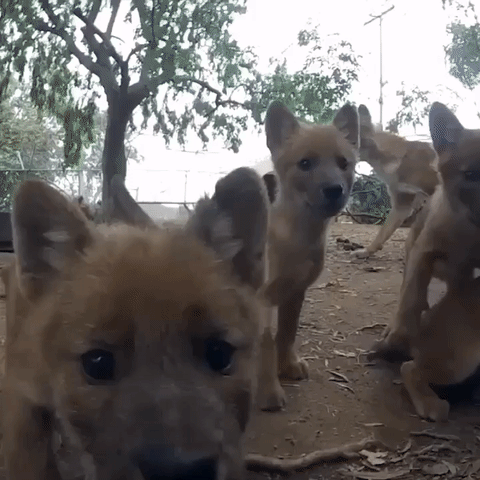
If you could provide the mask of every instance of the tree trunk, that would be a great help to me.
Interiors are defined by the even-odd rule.
[[[115,174],[120,174],[125,180],[126,172],[125,135],[128,121],[133,111],[132,106],[128,100],[117,91],[115,94],[108,96],[108,110],[107,123],[104,146],[102,157],[103,187],[102,196],[102,202],[105,207],[109,204],[110,194],[110,184],[112,179]]]

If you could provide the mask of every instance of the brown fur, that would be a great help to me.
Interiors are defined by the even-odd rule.
[[[95,214],[92,208],[84,201],[84,197],[83,196],[79,196],[76,200],[77,201],[81,211],[82,211],[88,220],[94,221],[95,215]]]
[[[447,400],[440,399],[432,389],[431,385],[447,386],[460,384],[476,373],[480,363],[480,336],[478,328],[478,321],[480,313],[480,282],[477,278],[463,289],[451,288],[441,301],[426,312],[421,324],[418,336],[412,339],[412,353],[414,359],[403,364],[401,370],[403,381],[417,412],[421,417],[435,421],[446,421],[449,413],[449,404]]]
[[[437,158],[435,150],[426,142],[410,141],[392,133],[376,130],[372,122],[370,113],[365,105],[360,105],[358,110],[360,121],[360,159],[369,163],[376,173],[385,183],[391,199],[392,208],[385,222],[380,228],[376,237],[365,249],[356,251],[354,255],[361,258],[366,258],[383,248],[384,244],[412,213],[415,201],[418,196],[431,196],[439,182],[436,162]]]
[[[463,127],[453,113],[444,105],[437,102],[432,105],[430,113],[430,129],[434,146],[438,154],[441,182],[422,213],[413,225],[406,243],[407,258],[400,295],[398,310],[391,330],[383,341],[374,346],[371,357],[382,356],[386,358],[411,357],[410,343],[417,335],[422,310],[428,309],[427,292],[432,276],[445,280],[449,288],[457,290],[473,278],[473,270],[480,265],[480,130],[470,130]]]
[[[91,480],[178,478],[236,479],[243,476],[243,435],[249,416],[256,381],[256,355],[260,310],[252,288],[241,281],[233,259],[244,244],[232,234],[232,211],[219,207],[210,215],[207,238],[198,238],[195,229],[158,229],[124,225],[95,227],[87,221],[77,205],[43,182],[27,181],[20,186],[15,196],[12,219],[17,260],[8,275],[7,352],[5,390],[4,444],[9,480],[60,480],[60,475],[52,446],[52,432],[60,432],[64,443],[81,457],[85,475]],[[98,379],[99,372],[107,375],[111,354],[115,359],[114,378]],[[125,218],[131,223],[137,212],[125,209]]]
[[[355,107],[346,105],[340,109],[331,125],[307,125],[300,122],[280,102],[273,102],[267,111],[266,122],[267,144],[271,152],[278,184],[277,196],[271,210],[268,243],[268,281],[264,290],[265,296],[276,308],[271,310],[262,339],[258,403],[263,410],[277,410],[285,404],[285,395],[278,377],[297,380],[306,378],[308,374],[306,362],[298,357],[294,345],[301,310],[306,290],[316,280],[323,269],[328,225],[333,217],[346,205],[353,183],[358,143],[358,115]],[[274,340],[272,329],[274,309],[278,315],[278,331]]]

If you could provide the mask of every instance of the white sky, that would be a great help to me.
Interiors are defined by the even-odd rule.
[[[327,34],[338,33],[340,38],[351,42],[356,53],[362,56],[360,78],[349,100],[368,105],[375,122],[379,121],[379,26],[377,20],[364,27],[371,14],[379,14],[395,3],[395,8],[383,18],[383,78],[387,83],[384,88],[384,123],[394,116],[401,102],[396,94],[403,80],[408,87],[417,85],[422,89],[437,93],[434,99],[449,104],[455,99],[448,88],[462,97],[457,114],[462,123],[473,128],[480,122],[477,113],[480,109],[474,104],[480,89],[470,93],[456,80],[449,75],[445,61],[444,47],[448,42],[445,25],[451,20],[443,9],[441,0],[339,0],[335,1],[301,0],[249,0],[247,13],[236,20],[232,28],[232,33],[242,46],[254,46],[262,64],[266,65],[270,57],[281,57],[283,51],[290,66],[302,68],[305,49],[296,48],[296,36],[299,30],[306,27],[309,20],[320,25],[321,33]],[[179,152],[179,148],[172,145],[172,150],[166,150],[162,137],[146,133],[137,139],[135,145],[146,160],[140,164],[129,164],[126,182],[133,195],[140,201],[184,201],[185,173],[177,170],[189,171],[188,176],[186,201],[194,201],[205,192],[210,193],[220,172],[226,172],[242,165],[253,165],[263,161],[261,174],[269,170],[269,154],[263,133],[247,132],[242,137],[243,143],[238,154],[222,150],[222,144],[210,143],[209,152],[200,155]],[[194,151],[201,147],[194,137],[186,149]],[[428,134],[428,127],[417,127],[417,134]],[[413,135],[413,129],[405,129],[399,133]],[[119,16],[115,34],[122,27]]]

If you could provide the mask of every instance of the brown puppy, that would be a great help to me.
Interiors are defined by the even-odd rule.
[[[480,312],[480,279],[476,279],[461,289],[455,288],[450,289],[442,300],[426,312],[422,321],[418,336],[412,339],[412,352],[414,360],[405,363],[400,367],[404,385],[410,396],[418,415],[424,418],[435,421],[446,421],[449,413],[449,403],[445,400],[439,398],[432,389],[430,385],[439,385],[443,386],[461,384],[475,373],[480,365],[480,335],[478,327]]]
[[[43,182],[31,180],[21,184],[15,196],[12,219],[17,260],[8,277],[8,309],[4,436],[6,464],[10,480],[57,480],[61,478],[52,446],[52,432],[59,432],[65,444],[80,455],[86,478],[90,480],[179,478],[240,479],[243,473],[242,437],[249,415],[256,377],[256,345],[259,333],[259,308],[251,288],[240,282],[232,260],[243,246],[228,227],[233,223],[230,211],[218,209],[209,217],[207,245],[188,229],[144,229],[125,225],[96,227],[87,221],[77,205]]]
[[[346,204],[352,187],[359,139],[358,113],[355,107],[347,104],[339,110],[331,125],[308,125],[301,122],[279,102],[274,102],[269,106],[266,116],[266,135],[278,183],[277,195],[271,210],[268,243],[268,282],[264,291],[266,297],[278,310],[278,332],[274,340],[272,329],[274,309],[272,309],[262,339],[258,402],[263,410],[277,410],[285,404],[285,395],[278,377],[296,380],[308,377],[306,362],[298,358],[294,345],[301,310],[306,290],[318,277],[323,269],[329,222]]]
[[[416,337],[422,311],[428,308],[427,291],[433,275],[447,282],[450,289],[457,289],[473,278],[473,269],[480,267],[480,130],[470,130],[463,127],[453,113],[443,104],[435,102],[430,109],[430,130],[434,146],[438,154],[441,182],[422,213],[415,221],[406,243],[407,257],[402,283],[398,310],[392,327],[386,338],[374,346],[370,358],[378,356],[390,359],[411,357],[410,346],[411,340]]]
[[[412,213],[415,201],[418,196],[426,197],[432,195],[439,181],[436,163],[437,159],[435,150],[427,142],[409,141],[392,133],[376,130],[372,122],[370,113],[365,105],[360,105],[358,109],[360,121],[360,159],[369,163],[379,178],[385,182],[391,199],[392,208],[385,222],[380,228],[376,237],[365,249],[358,250],[353,254],[360,258],[366,258],[383,248],[384,244]]]

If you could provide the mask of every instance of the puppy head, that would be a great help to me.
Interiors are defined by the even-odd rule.
[[[46,434],[52,434],[49,425],[59,429],[67,445],[72,445],[90,458],[98,479],[176,478],[236,479],[243,473],[242,438],[248,420],[256,375],[254,359],[259,326],[258,309],[251,289],[242,287],[231,273],[231,262],[238,249],[238,242],[213,221],[212,247],[198,240],[193,233],[178,229],[164,230],[123,225],[94,229],[75,205],[53,188],[40,181],[27,181],[18,188],[13,207],[14,244],[18,260],[18,277],[22,289],[33,304],[24,334],[19,336],[14,346],[16,358],[34,354],[37,372],[30,372],[32,382],[38,382],[22,393],[27,404],[31,405]],[[11,367],[8,374],[25,378],[21,362]]]
[[[446,194],[453,209],[459,212],[465,212],[473,224],[480,227],[480,130],[465,129],[453,112],[438,101],[432,104],[429,116],[430,131],[434,147],[438,155],[439,170]]]
[[[346,104],[338,111],[331,125],[307,125],[300,122],[281,102],[273,101],[267,111],[265,124],[266,128],[267,145],[272,155],[272,160],[279,179],[279,192],[282,197],[301,208],[308,208],[320,219],[326,219],[336,215],[346,204],[353,184],[355,163],[357,159],[359,142],[359,122],[357,110],[354,106]]]

